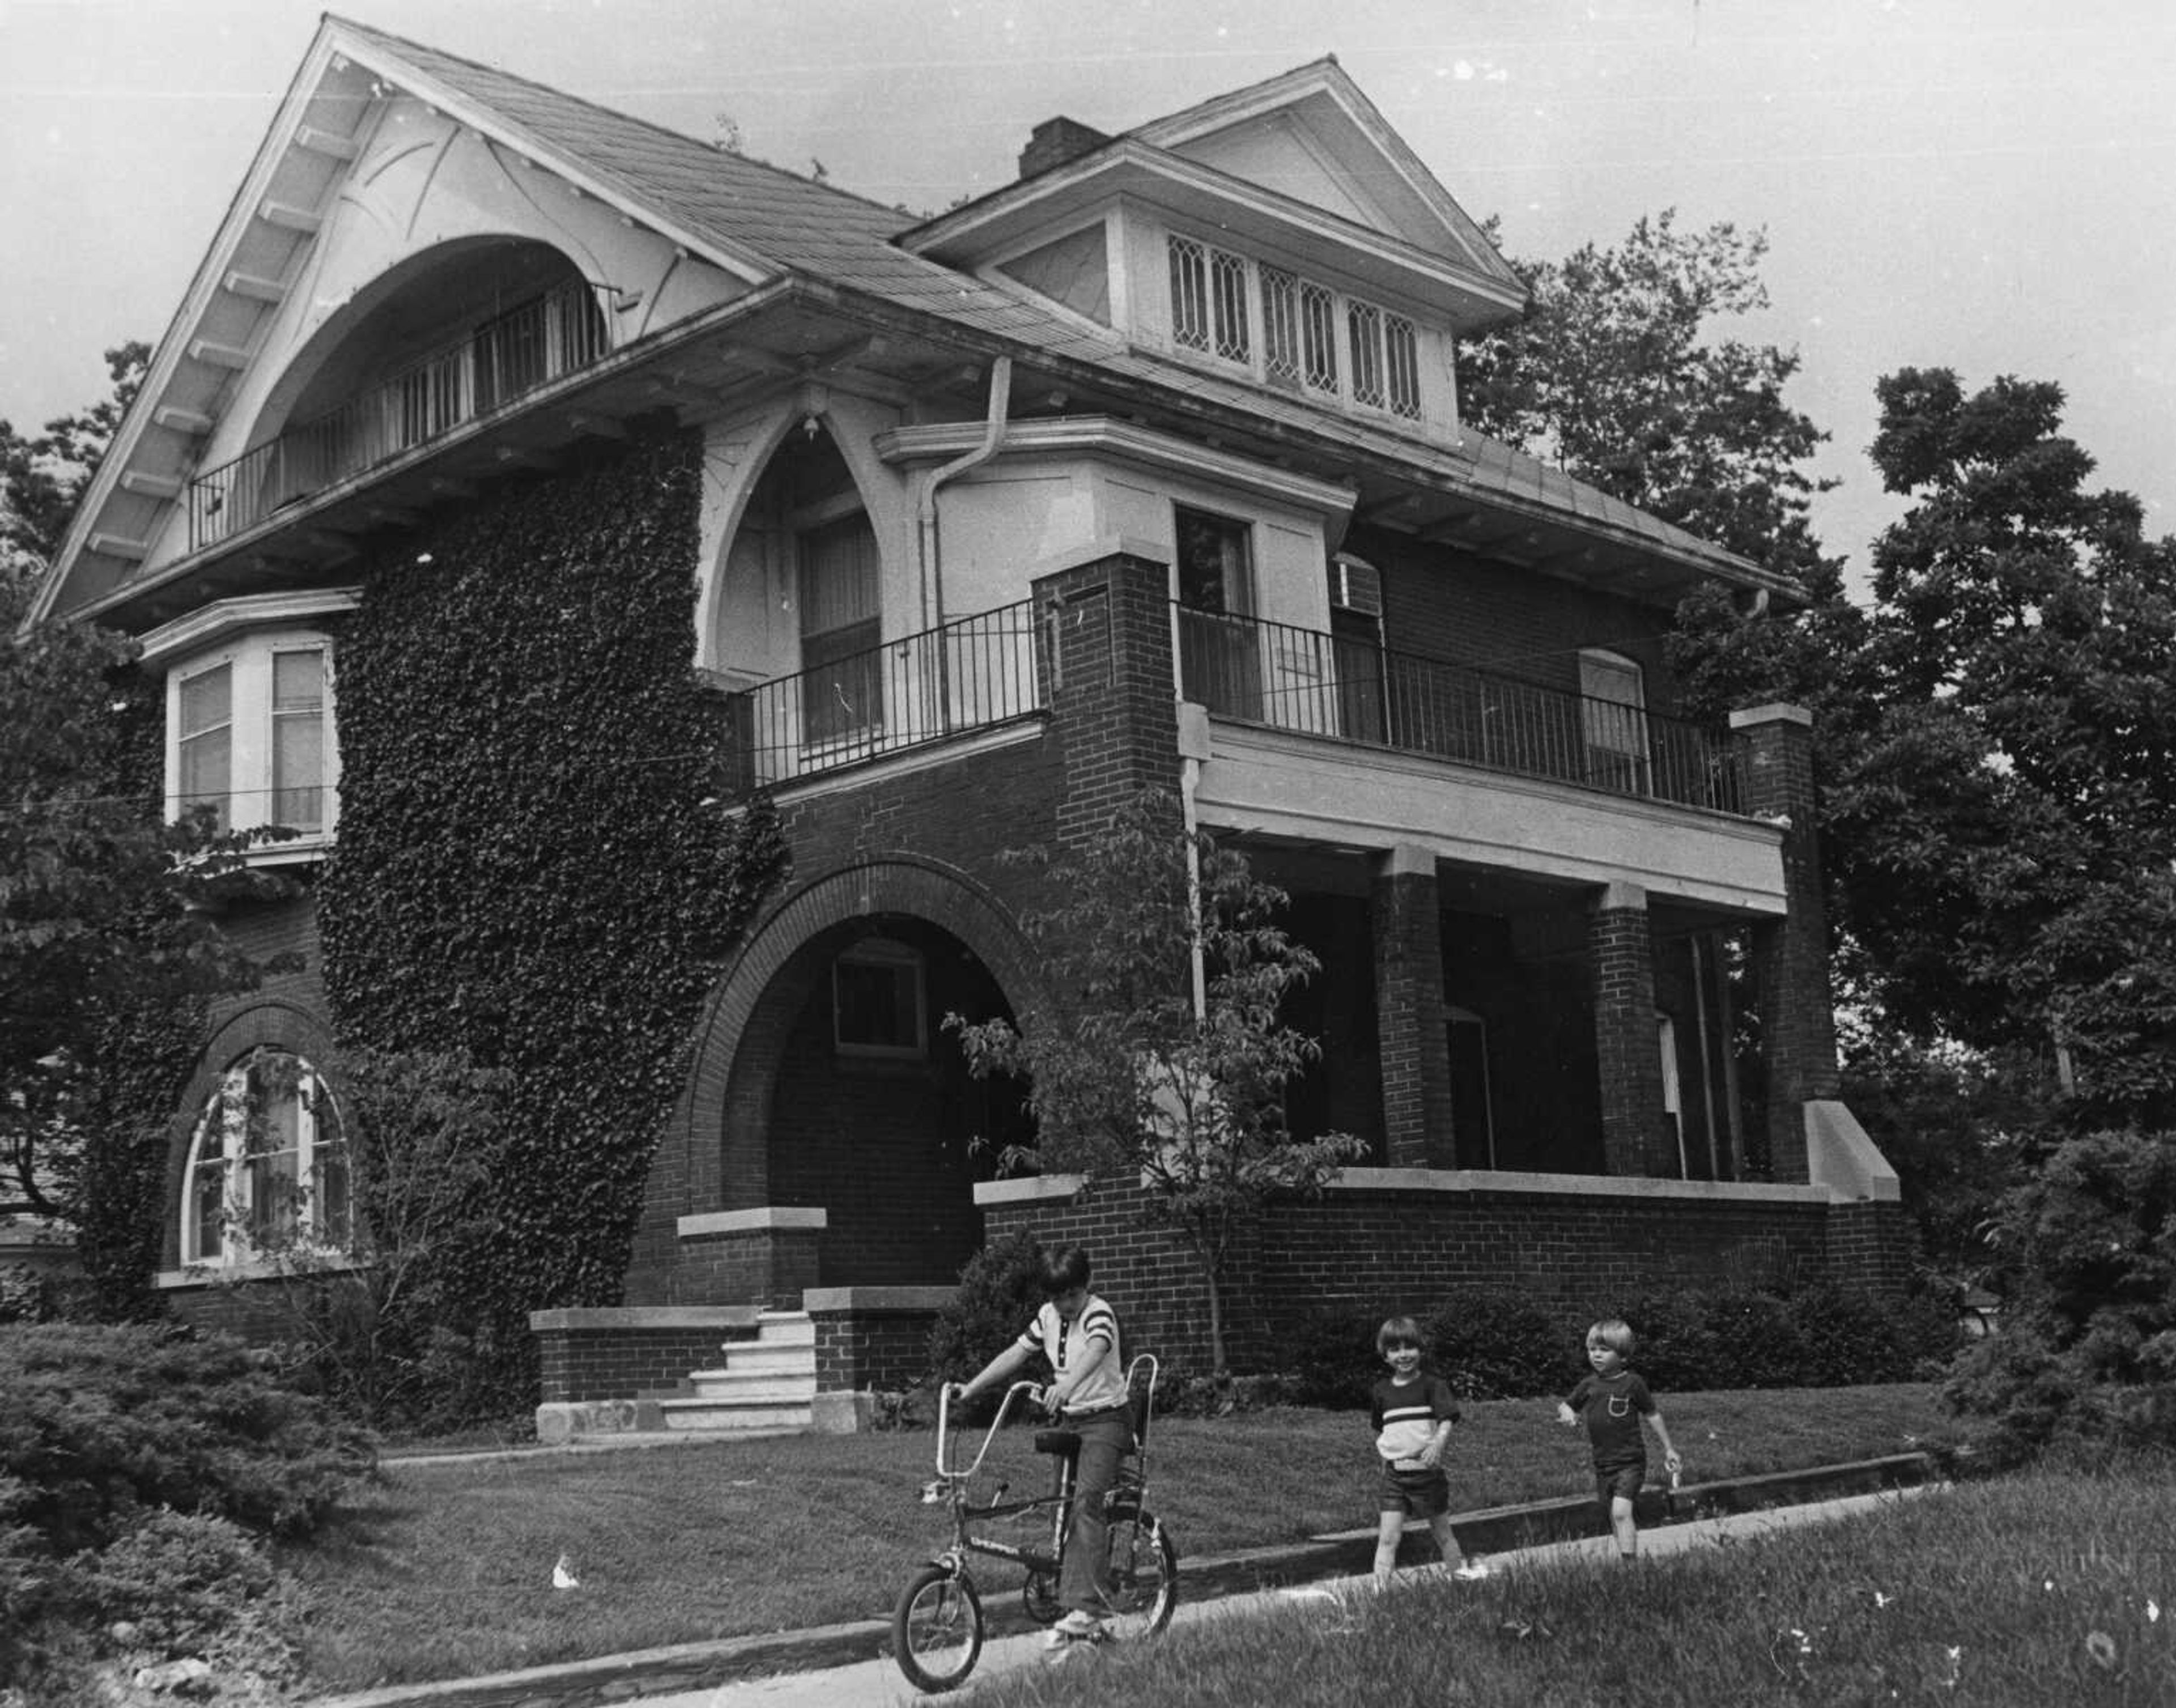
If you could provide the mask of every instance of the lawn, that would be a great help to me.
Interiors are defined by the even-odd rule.
[[[281,1561],[299,1580],[309,1613],[305,1664],[315,1688],[328,1692],[480,1673],[668,1644],[884,1616],[910,1567],[942,1539],[938,1519],[915,1498],[932,1467],[933,1436],[923,1433],[795,1437],[581,1455],[541,1455],[388,1467],[388,1482],[308,1545],[285,1550]],[[1151,1501],[1176,1532],[1183,1557],[1292,1541],[1374,1522],[1372,1451],[1365,1414],[1276,1409],[1211,1420],[1168,1419],[1159,1425],[1151,1468]],[[1746,1474],[1895,1453],[1945,1433],[1931,1387],[1901,1384],[1847,1389],[1743,1391],[1661,1396],[1691,1480]],[[1553,1425],[1552,1401],[1472,1404],[1450,1461],[1455,1503],[1462,1509],[1581,1492],[1589,1487],[1582,1437]],[[1017,1489],[1038,1488],[1046,1471],[1015,1432],[992,1452]],[[581,1586],[555,1592],[552,1568],[564,1555]],[[987,1580],[996,1594],[1010,1594],[1017,1575],[993,1564]]]
[[[1254,1708],[1260,1703],[1387,1702],[1520,1708],[1533,1704],[1656,1708],[1713,1704],[1749,1708],[1939,1702],[1963,1708],[2145,1708],[2176,1700],[2176,1486],[2165,1463],[2112,1474],[2044,1470],[1944,1490],[1867,1516],[1624,1567],[1606,1560],[1512,1567],[1478,1586],[1411,1576],[1388,1593],[1298,1603],[1281,1618],[1183,1621],[1157,1643],[991,1677],[975,1694],[983,1708],[1076,1708],[1122,1700],[1141,1708]]]

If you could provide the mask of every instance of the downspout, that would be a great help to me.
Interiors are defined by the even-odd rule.
[[[944,620],[940,557],[938,537],[936,495],[939,487],[993,458],[1003,447],[1007,428],[1012,367],[1011,357],[999,355],[993,362],[983,437],[978,446],[923,476],[918,504],[919,546],[924,630],[940,626]]]
[[[1722,1178],[1714,1086],[1715,1066],[1711,1047],[1709,1011],[1710,998],[1702,936],[1695,931],[1689,938],[1693,971],[1694,1005],[1697,1023],[1705,1134],[1711,1178]]]
[[[1205,951],[1203,943],[1197,794],[1203,760],[1209,753],[1206,710],[1194,706],[1192,718],[1177,675],[1182,652],[1181,618],[1176,593],[1174,565],[1167,598],[1178,728],[1181,763],[1179,795],[1185,846],[1190,933],[1189,953],[1193,1012],[1197,1026],[1206,1022]]]

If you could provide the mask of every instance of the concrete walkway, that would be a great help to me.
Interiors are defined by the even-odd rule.
[[[930,1701],[908,1684],[889,1654],[850,1665],[753,1679],[666,1695],[641,1697],[639,1708],[895,1708]],[[1641,1534],[1644,1555],[1661,1558],[1808,1524],[1836,1521],[1927,1493],[1946,1485],[1926,1485],[1684,1522]],[[1241,1594],[1191,1607],[1183,1597],[1173,1627],[1215,1618],[1335,1617],[1341,1598],[1371,1593],[1372,1580],[1364,1575]],[[1488,1560],[1493,1569],[1553,1560],[1586,1560],[1613,1568],[1614,1542],[1606,1535],[1507,1551]],[[987,1644],[969,1684],[1018,1668],[1047,1663],[1041,1632],[997,1639]],[[1430,1566],[1420,1569],[1432,1576],[1442,1569]],[[1182,1597],[1187,1580],[1182,1564]]]

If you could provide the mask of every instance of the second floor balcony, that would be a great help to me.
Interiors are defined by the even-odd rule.
[[[443,437],[557,380],[598,362],[611,351],[610,337],[590,286],[576,279],[493,316],[468,335],[431,351],[329,411],[291,425],[229,462],[197,476],[187,487],[189,550],[201,551],[258,525],[281,508]]]
[[[1304,735],[1572,785],[1583,789],[1739,814],[1743,810],[1734,756],[1721,732],[1646,709],[1288,625],[1180,608],[1178,613],[1179,692],[1216,715]],[[1037,715],[1050,705],[1050,658],[1030,601],[840,656],[729,694],[728,777],[737,790],[771,786],[956,740]]]

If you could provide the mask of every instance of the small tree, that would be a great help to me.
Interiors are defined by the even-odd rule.
[[[343,1167],[331,1180],[290,1183],[296,1195],[313,1190],[345,1200],[312,1205],[314,1215],[259,1213],[254,1248],[273,1265],[294,1357],[349,1415],[378,1428],[400,1428],[465,1422],[480,1409],[472,1355],[482,1293],[474,1284],[476,1267],[486,1260],[489,1185],[505,1154],[504,1098],[512,1078],[448,1052],[351,1050],[329,1054],[312,1082],[279,1084],[300,1071],[294,1058],[261,1051],[250,1067],[262,1089],[313,1096],[319,1132],[334,1131]],[[267,1224],[291,1232],[268,1246],[262,1230]],[[253,1125],[276,1097],[250,1112]]]
[[[1040,848],[1009,857],[1044,871],[1050,901],[1025,913],[1022,926],[1049,973],[1061,1009],[1018,1028],[1003,1018],[975,1025],[949,1014],[971,1073],[1020,1077],[1038,1127],[1035,1147],[1008,1156],[1007,1164],[1085,1172],[1137,1171],[1196,1258],[1207,1298],[1210,1347],[1217,1374],[1227,1373],[1221,1283],[1236,1235],[1276,1194],[1314,1194],[1363,1143],[1343,1134],[1297,1140],[1286,1128],[1281,1096],[1287,1084],[1319,1055],[1319,1046],[1278,1017],[1285,994],[1316,972],[1318,961],[1276,924],[1284,892],[1253,878],[1243,856],[1184,827],[1170,795],[1150,789],[1129,802],[1098,837],[1056,855]]]

